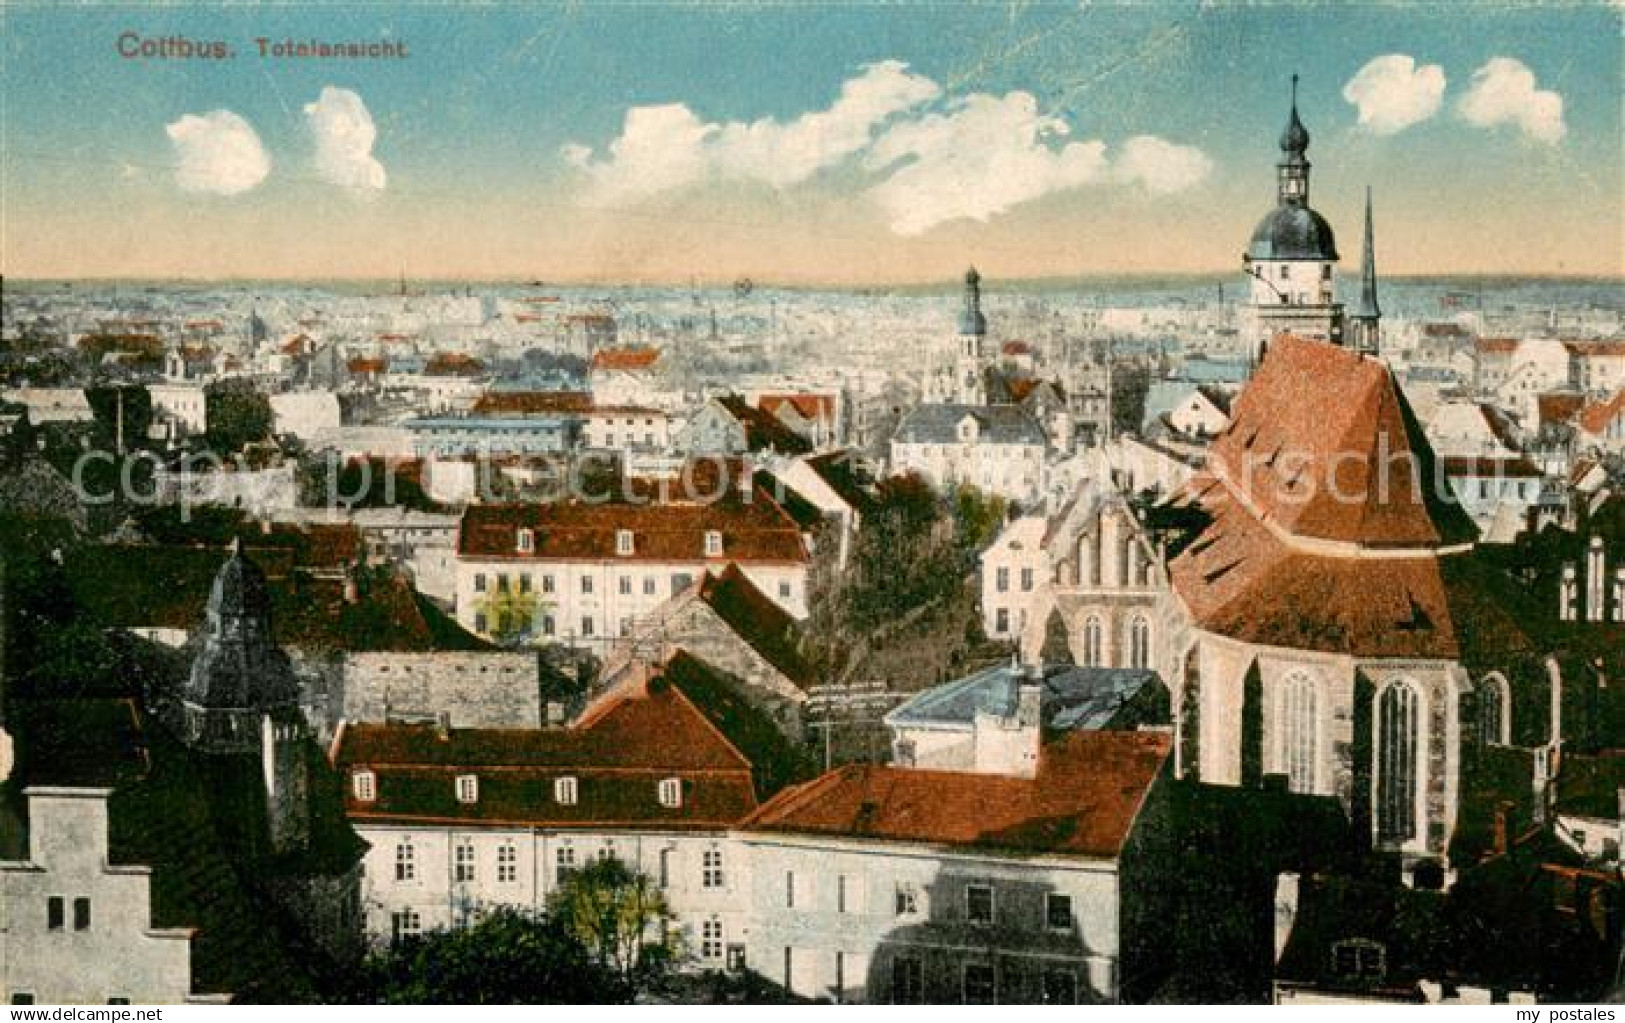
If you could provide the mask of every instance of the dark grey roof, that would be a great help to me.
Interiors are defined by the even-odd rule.
[[[1333,230],[1327,221],[1313,209],[1292,203],[1286,203],[1278,206],[1263,218],[1255,230],[1248,248],[1248,255],[1254,260],[1302,260],[1335,261],[1339,259]]]
[[[907,443],[958,444],[958,426],[968,414],[978,421],[978,443],[1046,445],[1047,437],[1043,427],[1022,407],[1015,405],[978,406],[954,404],[929,404],[918,406],[906,415],[895,430],[893,440]]]
[[[1045,727],[1060,730],[1085,730],[1106,728],[1115,716],[1149,685],[1161,685],[1157,672],[1146,669],[1106,668],[1049,665],[1037,670],[1042,674],[1041,718]],[[888,725],[912,727],[970,728],[979,711],[1007,717],[1015,713],[1018,688],[1030,680],[1029,667],[998,665],[920,693],[886,715]]]

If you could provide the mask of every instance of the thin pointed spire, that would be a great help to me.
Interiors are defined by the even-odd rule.
[[[1367,319],[1375,319],[1381,315],[1377,297],[1374,251],[1374,230],[1372,196],[1372,190],[1368,184],[1366,198],[1360,298],[1354,314],[1356,318]]]

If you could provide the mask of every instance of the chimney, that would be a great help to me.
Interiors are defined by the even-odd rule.
[[[359,590],[356,575],[356,566],[353,562],[346,565],[344,569],[343,586],[343,601],[349,605],[356,605],[359,601]]]

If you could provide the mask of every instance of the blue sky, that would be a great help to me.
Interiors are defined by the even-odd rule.
[[[60,7],[5,6],[0,260],[11,275],[390,276],[394,274],[661,279],[756,277],[791,280],[929,279],[971,260],[1008,275],[1229,268],[1273,198],[1273,165],[1290,74],[1301,74],[1301,112],[1313,136],[1314,202],[1341,230],[1345,261],[1354,262],[1364,184],[1376,186],[1381,264],[1397,272],[1623,273],[1620,13],[1601,5],[1535,9],[1482,5],[1103,6],[916,3],[833,6],[516,6]],[[254,53],[257,38],[405,41],[411,56],[397,60],[263,60]],[[122,59],[115,48],[123,32],[226,42],[233,59]],[[1344,89],[1379,57],[1388,74],[1369,74],[1367,123]],[[856,81],[861,95],[820,124],[793,131],[803,116],[828,109]],[[653,111],[633,133],[628,112]],[[612,146],[648,143],[620,159]]]

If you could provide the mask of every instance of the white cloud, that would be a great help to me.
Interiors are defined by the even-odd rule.
[[[1566,135],[1566,125],[1563,119],[1563,98],[1554,91],[1537,89],[1535,74],[1518,59],[1496,56],[1474,72],[1470,87],[1457,106],[1458,113],[1469,122],[1484,127],[1515,123],[1528,138],[1549,144],[1557,144]]]
[[[1140,184],[1153,194],[1170,194],[1193,187],[1206,179],[1213,166],[1212,160],[1198,148],[1172,143],[1154,136],[1136,136],[1124,142],[1114,164],[1114,175],[1120,182]]]
[[[985,221],[1018,205],[1052,193],[1093,183],[1119,183],[1162,195],[1189,188],[1209,175],[1213,162],[1199,150],[1146,135],[1130,138],[1112,162],[1102,140],[1070,141],[1067,121],[1041,113],[1035,96],[1020,90],[1001,96],[977,93],[942,102],[942,87],[894,60],[869,66],[844,84],[834,104],[787,121],[705,122],[684,104],[634,107],[627,112],[620,134],[600,151],[577,143],[564,146],[562,156],[586,178],[581,200],[586,206],[618,206],[707,181],[752,181],[783,189],[805,182],[824,169],[846,164],[870,176],[862,194],[878,208],[896,233],[915,236],[953,219]]]
[[[1069,132],[1066,122],[1039,114],[1033,95],[1018,90],[1001,97],[976,93],[954,103],[945,111],[894,125],[878,139],[863,161],[867,170],[892,172],[867,192],[886,214],[895,233],[914,236],[947,221],[964,218],[982,221],[1046,194],[1103,179],[1107,171],[1104,142],[1096,140],[1053,145],[1051,141]]]
[[[175,172],[176,182],[183,190],[233,196],[252,189],[262,182],[269,172],[272,161],[252,126],[240,116],[228,110],[219,109],[200,115],[188,114],[167,125],[165,130],[174,148],[177,161]]]
[[[1392,134],[1432,117],[1439,110],[1446,85],[1446,76],[1439,64],[1418,65],[1413,57],[1399,53],[1374,58],[1363,66],[1344,87],[1342,94],[1347,101],[1358,108],[1360,126],[1377,135]]]
[[[830,107],[783,122],[768,117],[751,122],[706,123],[683,104],[637,107],[628,110],[620,136],[610,143],[603,158],[588,147],[572,143],[563,150],[566,160],[589,176],[588,202],[599,206],[631,202],[711,178],[756,181],[783,188],[803,182],[824,168],[838,164],[868,146],[876,128],[890,118],[939,96],[941,87],[895,60],[871,65],[843,84],[839,97]]]
[[[313,166],[322,179],[345,188],[360,192],[379,190],[385,187],[387,176],[384,167],[371,153],[378,134],[371,115],[360,96],[351,90],[328,86],[323,88],[317,100],[303,107],[306,123],[314,140]]]

